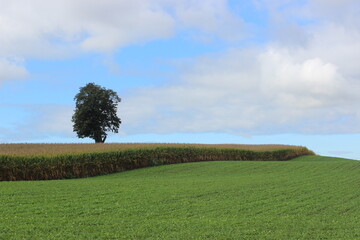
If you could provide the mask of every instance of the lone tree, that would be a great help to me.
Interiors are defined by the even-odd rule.
[[[120,118],[117,115],[117,104],[121,101],[116,92],[102,87],[93,83],[89,83],[85,86],[80,88],[80,92],[75,96],[76,106],[72,119],[74,132],[76,132],[78,137],[81,138],[89,137],[95,140],[95,143],[104,143],[106,139],[107,135],[106,131],[111,131],[117,133],[121,122]]]

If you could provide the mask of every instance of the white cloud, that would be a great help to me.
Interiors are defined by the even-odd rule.
[[[72,124],[71,119],[74,107],[69,105],[33,104],[3,104],[0,109],[0,113],[9,117],[2,120],[2,124],[6,127],[0,128],[0,142],[4,143],[17,141],[15,142],[33,141],[37,139],[45,139],[49,137],[76,138],[76,134],[72,130]]]
[[[360,78],[360,21],[358,0],[331,1],[323,0],[305,1],[256,0],[259,6],[267,9],[270,18],[268,33],[271,39],[261,38],[263,47],[232,48],[230,43],[228,50],[221,53],[200,56],[192,62],[179,67],[180,81],[159,87],[137,89],[125,96],[119,106],[119,114],[123,121],[121,131],[128,133],[213,132],[228,132],[240,134],[263,134],[292,132],[315,133],[360,133],[360,108],[359,104]],[[10,60],[6,56],[37,57],[61,57],[86,51],[104,52],[110,56],[113,51],[124,46],[173,36],[178,31],[196,30],[190,33],[208,37],[216,36],[229,40],[240,40],[246,33],[245,26],[240,17],[234,17],[226,0],[199,1],[195,0],[172,1],[168,0],[107,0],[103,1],[69,0],[55,1],[33,0],[31,4],[24,0],[0,1],[0,56],[4,56],[0,66],[6,76],[0,79],[16,79],[27,75],[21,63]],[[44,133],[71,134],[70,110],[60,108],[42,110],[35,129]],[[107,63],[115,73],[119,71],[109,57]]]
[[[326,63],[320,58],[307,59],[297,63],[288,52],[282,52],[278,50],[271,49],[263,53],[259,57],[262,75],[262,86],[263,90],[272,94],[277,94],[278,101],[292,106],[309,107],[324,106],[327,102],[327,101],[341,93],[344,82],[343,78],[338,72],[336,66],[330,63]]]
[[[0,58],[0,85],[3,81],[18,80],[23,79],[27,77],[28,76],[28,72],[27,71],[24,67],[19,60],[15,59],[4,58]]]
[[[132,44],[140,43],[156,39],[168,38],[173,35],[175,28],[196,28],[204,32],[229,37],[232,30],[230,26],[237,27],[240,20],[232,15],[227,7],[227,2],[223,0],[200,1],[190,0],[178,1],[156,0],[108,0],[102,1],[90,0],[65,0],[57,1],[35,0],[30,1],[22,0],[14,0],[10,1],[0,0],[0,51],[2,56],[14,55],[26,57],[61,57],[73,54],[80,51],[90,51],[110,53],[119,48]]]
[[[76,57],[87,52],[95,52],[105,54],[105,63],[112,73],[118,74],[119,68],[111,59],[112,54],[118,49],[129,45],[142,43],[154,40],[171,38],[177,32],[190,30],[190,35],[199,38],[211,39],[215,37],[228,40],[235,40],[244,37],[243,24],[239,17],[235,17],[228,8],[226,0],[212,0],[208,1],[186,0],[179,1],[159,0],[106,0],[102,1],[92,0],[57,0],[53,1],[41,0],[34,0],[30,2],[26,0],[0,0],[0,58],[8,58],[8,56],[15,56],[25,60],[33,58],[41,59],[66,58]],[[8,66],[4,74],[15,71],[19,74],[26,72],[23,66],[8,61],[0,64]]]
[[[313,0],[307,2],[307,4],[304,8],[299,11],[299,15],[304,17],[316,19],[321,22],[332,22],[336,24],[346,25],[349,27],[353,27],[358,28],[360,23],[359,13],[360,9],[360,4],[358,0]]]
[[[360,23],[357,29],[355,28],[349,28],[345,25],[333,24],[327,24],[329,25],[319,26],[311,28],[312,41],[309,45],[304,54],[318,56],[322,56],[322,58],[334,64],[345,74],[350,77],[360,77],[360,71],[358,64],[360,61]]]
[[[82,25],[89,37],[84,40],[80,45],[85,49],[99,51],[111,51],[119,47],[125,46],[129,44],[157,39],[170,37],[173,29],[174,21],[160,6],[152,1],[138,1],[104,1],[106,2],[92,1],[90,5],[92,8],[83,10],[84,21]],[[87,1],[82,5],[88,5]]]
[[[360,2],[357,0],[314,0],[308,1],[286,0],[252,0],[255,2],[259,9],[266,10],[269,17],[268,20],[268,32],[274,42],[283,46],[293,47],[294,46],[307,47],[307,44],[313,40],[313,34],[317,31],[333,31],[333,33],[340,33],[341,28],[346,29],[346,32],[352,32],[351,36],[354,36],[354,31],[358,33],[360,29],[360,19],[359,15],[360,7]],[[335,35],[324,35],[328,37],[325,42],[330,41],[332,37],[336,40],[342,37],[346,39],[346,35]],[[321,38],[321,33],[316,36]]]
[[[246,26],[244,22],[233,14],[229,8],[227,0],[218,0],[196,1],[191,0],[175,1],[171,1],[163,0],[175,13],[175,18],[180,26],[184,28],[193,28],[201,31],[201,34],[207,34],[214,35],[221,38],[232,41],[242,39],[248,36],[245,30]]]
[[[263,134],[293,132],[314,133],[360,132],[360,108],[357,103],[360,99],[356,90],[360,88],[360,81],[352,82],[346,71],[342,71],[334,64],[319,57],[306,58],[310,53],[305,54],[303,49],[298,50],[269,47],[265,49],[257,49],[245,50],[233,49],[221,54],[210,55],[198,58],[196,62],[191,62],[188,67],[182,69],[181,82],[176,84],[155,88],[142,89],[125,98],[119,110],[124,119],[123,132],[130,133],[213,132],[229,132],[237,134]]]
[[[169,37],[172,33],[174,21],[156,2],[150,0],[144,1],[137,0],[133,1],[120,1],[116,0],[96,1],[88,1],[82,0],[72,1],[68,0],[56,1],[35,0],[30,2],[23,0],[8,1],[2,0],[0,14],[0,33],[2,37],[0,41],[0,54],[15,54],[28,57],[62,55],[65,49],[68,55],[75,49],[79,47],[85,50],[102,52],[112,51],[117,48],[129,44],[146,41],[153,39]]]
[[[32,121],[33,129],[37,132],[41,134],[58,135],[70,137],[74,137],[71,120],[72,118],[74,107],[66,105],[42,105],[38,106],[35,106],[34,110],[38,113],[37,114]]]

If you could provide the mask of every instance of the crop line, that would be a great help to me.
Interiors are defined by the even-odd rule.
[[[73,153],[53,155],[0,155],[0,181],[35,180],[45,180],[75,178],[81,178],[113,173],[140,168],[169,164],[208,161],[285,161],[299,156],[308,155],[313,155],[314,153],[305,147],[293,147],[262,151],[249,150],[233,147],[221,145],[213,146],[205,145],[150,145],[141,147],[131,147],[115,150],[111,150],[100,152],[91,152]]]

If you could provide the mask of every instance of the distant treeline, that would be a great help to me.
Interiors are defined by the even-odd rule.
[[[182,163],[206,161],[285,161],[299,156],[308,155],[313,155],[313,152],[304,147],[296,147],[292,146],[287,149],[261,151],[237,149],[237,148],[202,147],[184,146],[162,146],[150,148],[144,148],[124,149],[116,151],[100,152],[92,152],[73,154],[66,154],[51,156],[22,156],[0,155],[0,181],[35,180],[46,180],[89,177],[124,171],[128,170],[160,165]]]

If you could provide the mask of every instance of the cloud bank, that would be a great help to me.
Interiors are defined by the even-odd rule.
[[[205,2],[192,0],[177,1],[159,0],[106,0],[102,1],[88,0],[65,0],[57,1],[33,0],[30,5],[27,0],[15,0],[11,1],[1,0],[0,19],[0,55],[18,55],[26,57],[59,57],[79,51],[111,52],[128,45],[165,38],[169,38],[174,35],[176,30],[181,29],[193,28],[208,33],[214,33],[220,35],[229,35],[233,27],[241,26],[241,20],[230,13],[226,0],[210,0]]]
[[[123,47],[159,40],[170,40],[183,33],[189,34],[191,40],[204,42],[221,38],[225,50],[188,59],[171,59],[179,73],[178,81],[169,80],[166,85],[133,89],[126,93],[119,107],[119,114],[123,121],[122,131],[126,134],[145,133],[201,132],[226,132],[243,135],[294,133],[360,133],[360,108],[359,104],[360,76],[360,16],[360,5],[357,0],[331,1],[318,0],[308,1],[253,0],[256,11],[266,13],[266,24],[245,21],[231,6],[236,5],[225,0],[198,1],[194,0],[171,1],[167,0],[113,0],[97,1],[93,0],[59,1],[33,0],[31,6],[26,0],[0,1],[0,82],[26,78],[30,74],[25,67],[26,59],[42,59],[73,58],[91,52],[112,55]],[[53,106],[51,111],[44,109],[39,119],[48,133],[69,135],[72,123],[64,118],[71,115],[69,107]],[[260,41],[251,42],[254,37]],[[257,26],[253,31],[250,26]]]
[[[340,71],[337,66],[332,63],[317,57],[313,58],[297,59],[296,53],[291,53],[283,49],[270,48],[265,50],[232,50],[225,53],[209,56],[201,57],[184,71],[180,84],[154,88],[139,89],[124,100],[122,112],[129,132],[145,131],[159,133],[182,132],[219,132],[223,131],[243,135],[295,132],[308,133],[329,133],[356,132],[360,131],[358,101],[359,103],[358,91],[360,86],[358,82],[354,82]]]
[[[128,125],[124,131],[131,133],[145,132],[160,133],[183,132],[227,132],[243,135],[289,133],[360,133],[360,110],[358,93],[360,89],[360,30],[359,16],[354,13],[360,7],[357,1],[312,1],[305,4],[289,0],[287,5],[280,1],[258,1],[258,7],[266,8],[270,17],[270,40],[261,46],[232,48],[220,53],[201,56],[180,70],[180,83],[156,88],[139,89],[128,96],[123,108],[124,120]],[[343,9],[342,14],[336,15],[339,9]]]
[[[242,28],[242,20],[231,13],[225,0],[198,1],[194,0],[175,1],[163,0],[106,0],[102,1],[88,0],[63,0],[59,1],[35,0],[29,2],[25,0],[0,0],[0,71],[0,81],[22,78],[26,75],[26,69],[22,63],[10,61],[14,58],[27,59],[31,58],[40,59],[58,59],[75,57],[88,52],[94,52],[109,55],[113,54],[119,49],[123,47],[155,40],[172,38],[179,31],[188,30],[201,31],[200,36],[217,36],[223,38],[230,38],[239,37],[238,34],[230,34],[234,27]]]

